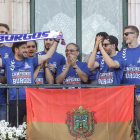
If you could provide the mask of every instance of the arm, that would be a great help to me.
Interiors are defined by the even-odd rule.
[[[2,59],[0,57],[0,67],[2,67]]]
[[[65,78],[69,69],[71,65],[71,62],[67,60],[66,64],[66,68],[65,69],[61,74],[56,77],[56,82],[57,84],[61,84]]]
[[[98,48],[100,42],[102,42],[102,37],[100,36],[99,35],[96,39],[95,46],[92,53],[91,54],[88,61],[88,68],[94,70],[98,68],[99,67],[99,63],[95,61],[96,55]]]
[[[47,83],[49,84],[53,84],[54,79],[49,69],[49,66],[47,65],[47,61],[45,61],[44,64],[45,78]]]
[[[43,55],[39,55],[38,58],[38,64],[40,64],[44,62],[46,60],[50,59],[56,50],[58,43],[59,42],[55,41],[57,39],[55,39],[52,46],[51,47],[47,53],[48,54]]]
[[[5,84],[7,83],[7,79],[6,76],[4,76],[0,75],[0,83]]]
[[[42,64],[41,64],[35,69],[34,74],[34,80],[35,80],[38,74],[40,69],[42,66]]]
[[[103,48],[101,42],[99,45],[99,48],[102,54],[105,61],[110,68],[119,68],[120,66],[119,62],[115,60],[112,60],[108,54],[107,54]]]

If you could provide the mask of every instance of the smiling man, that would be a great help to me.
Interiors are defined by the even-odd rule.
[[[75,43],[71,43],[66,46],[66,50],[65,51],[67,60],[65,65],[60,65],[57,70],[56,81],[57,84],[62,84],[60,83],[67,84],[84,84],[82,83],[87,82],[89,74],[89,70],[87,66],[87,63],[78,61],[77,58],[79,54],[79,49],[78,45],[74,44]]]
[[[126,44],[128,44],[128,46],[119,52],[118,55],[120,55],[124,60],[126,64],[125,65],[124,74],[122,84],[139,84],[140,86],[140,45],[138,44],[138,40],[139,32],[138,28],[135,26],[130,25],[130,26],[125,27],[124,34],[124,39],[126,40]],[[140,88],[137,88],[136,91],[137,96],[136,94],[137,104],[136,109],[137,123],[140,130]]]
[[[88,62],[88,68],[91,69],[99,69],[98,82],[98,84],[120,84],[123,76],[124,64],[124,60],[116,55],[116,51],[118,51],[118,39],[114,36],[111,35],[107,37],[109,38],[104,39],[103,44],[102,43],[102,38],[101,36],[97,36],[95,46],[91,55]],[[95,60],[96,54],[98,49],[100,50],[103,57],[101,57]]]
[[[34,68],[45,61],[47,61],[53,54],[56,50],[58,43],[58,41],[54,41],[51,48],[48,52],[47,54],[42,55],[35,57],[27,57],[27,42],[19,42],[13,43],[12,50],[14,54],[14,56],[9,58],[0,58],[0,67],[4,68],[6,73],[7,79],[7,84],[13,84],[17,85],[22,84],[33,84],[33,80]],[[17,125],[16,114],[16,88],[10,88],[9,91],[9,101],[10,99],[9,106],[9,123],[12,125],[10,126],[15,126]],[[22,124],[24,115],[26,115],[26,96],[25,89],[23,88],[19,88],[19,124]]]

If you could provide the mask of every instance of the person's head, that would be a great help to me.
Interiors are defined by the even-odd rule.
[[[9,30],[9,26],[7,24],[1,23],[0,24],[0,34],[8,34]]]
[[[44,43],[45,51],[48,51],[51,47],[53,45],[54,39],[50,39],[52,38],[48,39],[44,39]]]
[[[139,35],[139,31],[137,27],[132,25],[128,25],[130,26],[126,26],[124,30],[124,34],[123,35],[126,41],[126,44],[130,44],[134,41],[136,41]]]
[[[76,59],[78,57],[79,53],[79,46],[77,44],[73,43],[69,43],[66,47],[65,54],[68,60],[72,54],[73,55],[74,55]]]
[[[105,32],[100,32],[96,34],[96,38],[98,36],[102,36],[102,40],[106,39],[109,35]]]
[[[27,56],[27,42],[14,42],[12,46],[12,50],[15,56],[15,58],[19,59],[17,60],[22,60],[26,58]]]
[[[35,57],[36,56],[37,48],[37,42],[34,40],[30,41],[28,41],[27,44],[27,53],[28,57]]]
[[[114,52],[118,51],[118,40],[115,36],[111,35],[109,36],[107,37],[109,38],[104,39],[103,43],[103,47],[106,52],[109,56],[113,54],[111,53],[116,53]]]

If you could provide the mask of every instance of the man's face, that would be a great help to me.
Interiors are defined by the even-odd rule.
[[[112,52],[112,45],[109,41],[105,39],[103,42],[103,47],[106,53],[110,56]]]
[[[54,40],[55,39],[44,39],[45,50],[46,48],[47,52],[53,44]]]
[[[15,48],[15,53],[18,57],[19,58],[22,60],[26,58],[27,56],[27,44],[25,44],[21,45],[19,48]]]
[[[123,36],[126,41],[126,44],[131,44],[136,36],[136,33],[130,29],[125,29],[124,34]]]
[[[73,45],[73,44],[69,44],[71,45],[68,45],[65,51],[66,56],[68,60],[71,60],[71,57],[73,57],[77,59],[78,55],[79,55],[79,51],[76,50],[76,46]]]
[[[8,34],[8,31],[5,27],[1,26],[0,27],[0,34]]]
[[[0,26],[0,34],[8,34],[8,30],[6,28],[2,26]],[[3,43],[0,43],[0,46],[3,46]]]
[[[27,44],[27,53],[28,57],[35,57],[36,55],[37,50],[37,46],[36,46],[34,41],[28,41]]]

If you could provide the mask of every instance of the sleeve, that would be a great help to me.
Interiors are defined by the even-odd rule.
[[[38,56],[34,57],[33,56],[32,60],[34,68],[36,68],[38,65]]]
[[[62,56],[62,59],[60,65],[62,65],[66,64],[66,61],[64,56]]]
[[[90,72],[88,68],[88,64],[86,62],[82,62],[77,64],[80,69],[89,76],[90,74]]]
[[[120,69],[123,69],[125,65],[125,63],[124,59],[120,56],[119,55],[116,61],[118,61],[120,66]]]

